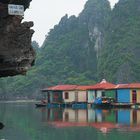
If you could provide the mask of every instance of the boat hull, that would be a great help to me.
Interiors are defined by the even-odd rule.
[[[48,105],[46,104],[35,104],[37,108],[38,107],[46,107]]]

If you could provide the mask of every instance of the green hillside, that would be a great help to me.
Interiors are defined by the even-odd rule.
[[[102,54],[98,63],[98,71],[99,79],[103,77],[109,79],[107,80],[113,81],[117,83],[125,83],[136,82],[140,82],[140,74],[139,76],[140,70],[140,19],[140,1],[138,0],[120,0],[118,4],[116,5],[111,14],[111,18],[110,22],[108,26],[108,31],[106,32],[105,45],[104,49],[102,50]]]
[[[117,3],[112,11],[109,3],[107,0],[88,0],[83,10],[78,17],[65,15],[65,16],[61,18],[60,22],[51,29],[46,38],[41,48],[38,48],[38,44],[34,41],[32,44],[37,52],[36,60],[36,64],[29,73],[25,76],[8,77],[0,80],[0,94],[1,98],[14,97],[30,97],[28,98],[36,97],[41,88],[48,86],[59,84],[92,84],[105,78],[111,82],[117,83],[132,82],[139,82],[140,80],[139,71],[140,73],[140,55],[139,57],[140,49],[140,0],[120,0],[118,4]]]

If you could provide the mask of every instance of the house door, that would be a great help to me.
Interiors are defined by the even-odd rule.
[[[136,90],[133,90],[132,93],[132,103],[136,103],[137,101],[137,95]]]

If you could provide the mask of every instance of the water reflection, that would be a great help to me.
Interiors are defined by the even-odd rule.
[[[34,103],[9,103],[7,104],[0,104],[0,120],[5,126],[0,132],[0,139],[13,140],[70,140],[94,140],[92,139],[99,140],[111,140],[115,138],[122,140],[139,140],[140,136],[140,123],[139,118],[140,110],[94,110],[92,109],[86,110],[58,109],[35,108]],[[128,115],[130,119],[127,119]],[[121,117],[125,117],[125,119]],[[128,114],[129,111],[129,115]]]
[[[93,127],[99,130],[104,133],[106,133],[112,130],[113,129],[117,129],[121,131],[140,131],[140,110],[125,109],[113,110],[105,110],[97,109],[93,110],[93,109],[84,110],[80,109],[81,110],[65,109],[49,109],[43,108],[41,109],[42,115],[42,120],[43,122],[47,122],[50,126],[58,128],[73,127],[84,127],[88,126],[89,127]]]

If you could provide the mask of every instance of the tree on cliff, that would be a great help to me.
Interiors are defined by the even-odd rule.
[[[88,0],[83,10],[78,17],[65,15],[65,16],[61,18],[60,22],[51,29],[44,42],[43,46],[37,52],[37,59],[35,67],[28,73],[28,77],[16,77],[15,79],[9,78],[5,80],[2,84],[7,83],[7,89],[3,86],[1,91],[7,90],[7,93],[14,93],[13,96],[21,95],[21,93],[26,96],[32,96],[36,95],[40,88],[57,84],[91,84],[95,81],[100,81],[100,79],[105,78],[110,81],[115,83],[136,82],[140,82],[140,56],[139,58],[140,50],[140,15],[140,7],[139,9],[140,1],[138,0],[120,0],[118,4],[114,8],[111,12],[111,9],[108,0]],[[32,44],[36,46],[36,42]]]

